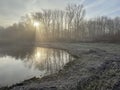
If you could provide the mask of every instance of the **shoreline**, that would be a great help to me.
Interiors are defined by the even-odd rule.
[[[44,43],[42,44],[38,43],[34,46],[40,47],[49,48],[61,49],[66,51],[72,55],[76,57],[77,57],[75,61],[70,62],[67,64],[66,65],[63,70],[61,70],[56,74],[51,75],[41,78],[42,79],[34,78],[30,79],[23,82],[19,84],[14,85],[10,87],[2,88],[0,90],[38,90],[36,89],[45,90],[80,90],[78,89],[85,90],[96,90],[95,87],[98,90],[101,90],[98,88],[103,88],[103,90],[109,89],[107,88],[109,87],[110,89],[108,90],[116,90],[118,89],[113,89],[113,87],[115,88],[119,88],[114,86],[119,83],[118,74],[119,76],[119,71],[120,69],[118,67],[120,64],[120,55],[119,50],[120,52],[119,45],[113,44],[109,44],[106,46],[107,44],[94,44],[90,43],[90,45],[88,45],[84,43],[80,44],[80,43],[73,44],[75,43],[61,43],[63,44],[57,43],[52,43],[54,44],[48,43]],[[103,86],[101,82],[108,82],[110,77],[114,77],[111,81],[111,82],[114,81],[112,84],[114,85],[110,85],[110,83],[103,83],[108,85],[104,86]],[[117,71],[114,71],[113,66],[116,67],[117,67]],[[114,76],[107,76],[109,75],[113,74],[112,75],[114,74]],[[119,48],[116,48],[115,48],[112,46],[116,46]],[[115,63],[117,66],[112,65]],[[110,50],[108,50],[112,48],[114,49]],[[103,79],[103,77],[107,77]],[[87,87],[84,86],[87,85]],[[90,89],[87,88],[89,87]]]

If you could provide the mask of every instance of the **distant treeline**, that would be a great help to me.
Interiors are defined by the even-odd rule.
[[[56,42],[120,42],[120,17],[110,18],[106,16],[97,17],[89,20],[84,19],[85,15],[85,10],[83,6],[83,5],[70,4],[64,9],[66,10],[57,10],[43,9],[39,12],[32,13],[25,16],[21,19],[20,23],[16,24],[14,24],[11,26],[5,29],[0,30],[0,41],[17,42],[23,42],[23,41],[27,42],[32,41],[32,42],[36,41],[45,42],[50,42],[50,41],[54,42],[58,41]],[[38,26],[34,26],[34,23],[37,22],[40,24]]]
[[[0,45],[5,45],[10,44],[8,45],[16,44],[16,45],[25,43],[30,42],[34,42],[35,40],[35,30],[34,32],[33,27],[27,27],[24,22],[24,24],[22,23],[18,23],[20,24],[13,24],[13,25],[6,28],[0,28]]]

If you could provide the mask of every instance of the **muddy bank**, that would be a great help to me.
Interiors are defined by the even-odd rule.
[[[44,77],[42,79],[34,78],[31,79],[7,88],[1,88],[0,90],[119,90],[120,88],[120,46],[119,44],[99,44],[93,43],[95,44],[89,43],[76,44],[66,43],[61,43],[63,44],[57,43],[51,43],[53,44],[43,43],[44,44],[37,43],[36,46],[54,48],[61,49],[65,50],[77,58],[73,61],[68,63],[64,68],[64,69],[59,71],[59,73]]]

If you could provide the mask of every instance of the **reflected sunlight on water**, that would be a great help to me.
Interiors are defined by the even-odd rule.
[[[0,86],[12,85],[31,78],[34,77],[42,77],[51,74],[55,73],[61,69],[62,69],[65,64],[73,60],[73,57],[66,52],[62,50],[52,49],[43,48],[35,47],[37,48],[33,48],[25,49],[23,47],[23,50],[20,49],[16,49],[12,51],[2,52],[0,54]]]

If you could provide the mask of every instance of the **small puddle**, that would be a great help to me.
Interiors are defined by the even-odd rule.
[[[17,48],[10,50],[0,52],[0,87],[13,85],[14,84],[19,83],[23,81],[34,77],[41,78],[41,77],[49,75],[57,72],[65,66],[65,64],[74,59],[70,54],[62,50],[55,49],[51,49],[45,48],[35,47],[37,48]]]

